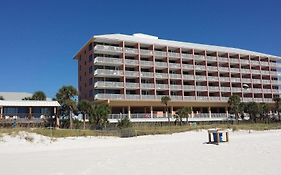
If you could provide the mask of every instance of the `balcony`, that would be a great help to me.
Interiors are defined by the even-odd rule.
[[[187,91],[194,91],[195,87],[192,85],[184,85],[184,90]]]
[[[173,90],[181,90],[182,89],[182,85],[170,85],[170,89]]]
[[[156,89],[161,90],[168,90],[169,89],[168,84],[156,84]]]
[[[206,81],[206,76],[204,76],[196,75],[196,81]]]
[[[153,78],[154,77],[154,73],[150,72],[141,72],[141,77],[149,78]]]
[[[239,59],[231,58],[230,59],[230,63],[237,63],[238,64],[239,63]]]
[[[197,86],[195,87],[196,91],[208,91],[208,87],[206,86]]]
[[[128,54],[138,54],[138,49],[132,48],[123,48],[125,49],[125,53]]]
[[[139,83],[128,83],[127,81],[126,85],[126,89],[139,89]]]
[[[270,93],[271,95],[272,91],[271,89],[263,89],[263,92],[266,93]]]
[[[181,79],[181,77],[182,79],[181,74],[170,74],[170,79]]]
[[[252,74],[261,74],[261,71],[259,70],[252,69],[251,72],[252,70]],[[263,73],[263,72],[262,71],[262,73]],[[266,73],[265,72],[265,74],[266,74]]]
[[[195,65],[195,69],[197,70],[204,71],[206,70],[206,66],[199,65]]]
[[[240,71],[240,69],[238,68],[230,68],[230,71],[235,73],[239,73]]]
[[[140,99],[140,95],[132,94],[126,94],[126,99],[135,100],[139,100]]]
[[[95,57],[94,60],[94,65],[122,65],[122,59],[118,58],[102,57]]]
[[[260,62],[259,61],[255,61],[251,60],[251,64],[254,65],[260,65]]]
[[[139,77],[139,72],[135,71],[125,71],[126,78],[127,77]]]
[[[269,80],[262,80],[262,83],[265,84],[270,84],[272,82]]]
[[[229,72],[229,68],[227,67],[219,67],[219,71],[222,72]]]
[[[123,82],[111,82],[101,81],[97,81],[96,83],[95,81],[94,87],[97,89],[118,89],[123,88]]]
[[[153,55],[153,51],[151,50],[147,50],[141,49],[140,52],[141,56],[142,55],[152,56]]]
[[[269,71],[261,70],[261,74],[265,75],[269,75],[271,73]]]
[[[167,62],[155,62],[155,66],[158,67],[167,67]]]
[[[138,64],[138,60],[126,59],[125,58],[125,63],[126,65],[130,65],[137,66]]]
[[[97,99],[107,100],[108,99],[124,99],[124,94],[96,94],[94,98]]]
[[[155,56],[158,57],[166,57],[166,52],[160,51],[154,51]]]
[[[249,60],[241,59],[240,58],[240,63],[243,64],[249,64]]]
[[[223,92],[230,92],[230,87],[220,87],[220,90]]]
[[[209,100],[219,101],[220,99],[220,97],[215,97],[211,96],[210,95]]]
[[[110,53],[108,52],[115,53],[122,53],[122,47],[111,46],[103,45],[96,45],[94,48],[95,53]]]
[[[185,64],[182,65],[182,66],[184,70],[193,70],[193,65]]]
[[[193,96],[184,96],[184,100],[195,100],[195,97]]]
[[[194,75],[187,75],[183,74],[183,79],[186,80],[194,80]]]
[[[166,73],[156,73],[155,76],[156,78],[161,79],[167,79],[168,78],[168,74]]]
[[[212,61],[215,62],[217,61],[217,57],[211,56],[207,56],[207,61],[210,62]]]
[[[251,74],[250,73],[250,69],[242,69],[241,67],[241,73]]]
[[[142,99],[155,99],[155,95],[142,95]]]
[[[179,69],[181,68],[181,65],[177,63],[169,63],[169,66],[170,68]]]
[[[209,91],[215,92],[219,92],[219,87],[217,86],[209,86]]]
[[[154,89],[154,84],[150,83],[141,83],[141,88],[144,89]]]
[[[142,67],[153,67],[153,62],[151,61],[147,61],[141,60],[140,63]]]
[[[233,87],[231,88],[232,92],[242,92],[242,89],[241,88]]]
[[[224,57],[218,57],[218,60],[221,62],[228,62],[228,58]]]
[[[179,58],[180,57],[180,53],[170,52],[168,52],[168,56],[171,57]]]
[[[221,77],[219,78],[221,82],[229,82],[230,80],[230,78],[228,77]]]
[[[201,55],[194,55],[194,59],[197,60],[205,61],[203,60],[205,60],[205,56]]]
[[[208,67],[208,71],[218,71],[218,68],[214,66],[208,66],[207,69]]]
[[[219,78],[216,76],[208,76],[208,80],[211,81],[219,81]]]
[[[208,100],[208,96],[197,96],[197,100]]]
[[[241,82],[241,79],[239,78],[231,78],[231,82]]]
[[[259,79],[252,79],[253,81],[253,83],[257,83],[260,84],[261,82],[261,80]]]
[[[192,60],[193,59],[193,55],[191,54],[186,54],[182,53],[182,59],[185,60]]]
[[[176,100],[177,101],[182,100],[183,97],[181,96],[175,96],[177,95],[173,96],[172,94],[171,98],[172,100]]]
[[[111,77],[118,77],[123,76],[123,71],[116,70],[102,69],[98,69],[94,71],[94,76],[98,77],[102,77],[106,76]]]
[[[252,82],[251,79],[249,79],[243,78],[242,81],[242,83],[251,83]]]

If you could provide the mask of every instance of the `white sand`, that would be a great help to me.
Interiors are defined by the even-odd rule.
[[[189,174],[196,175],[205,175],[209,174],[224,175],[266,175],[270,174],[275,175],[281,174],[281,130],[273,131],[255,132],[249,133],[245,131],[233,132],[230,133],[230,142],[217,145],[204,144],[207,140],[207,131],[181,133],[169,135],[146,136],[131,138],[117,138],[109,137],[75,138],[59,139],[55,142],[50,143],[50,139],[34,134],[30,134],[35,140],[31,143],[25,140],[26,133],[22,133],[21,136],[14,137],[6,136],[0,139],[0,174],[7,175],[18,175],[22,174],[33,175],[90,175],[114,175],[118,174],[143,175],[185,175]]]

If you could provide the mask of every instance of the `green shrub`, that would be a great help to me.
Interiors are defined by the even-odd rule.
[[[125,129],[120,129],[120,137],[123,138],[133,137],[137,136],[137,135],[136,131],[132,128],[123,128]]]
[[[120,120],[118,120],[117,128],[118,127],[120,129],[124,128],[128,128],[132,127],[132,124],[129,118],[127,116],[125,117]]]

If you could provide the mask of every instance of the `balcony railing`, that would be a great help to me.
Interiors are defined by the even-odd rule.
[[[208,100],[208,96],[197,96],[197,100]]]
[[[97,69],[96,71],[95,69],[94,75],[97,76],[121,76],[123,75],[123,71],[116,70],[102,69]]]
[[[195,100],[195,97],[193,96],[184,96],[184,100]]]
[[[147,61],[141,60],[140,63],[142,67],[147,67],[145,66],[149,67],[153,67],[153,62],[151,61]]]
[[[240,69],[238,68],[230,68],[231,72],[239,73],[240,71]]]
[[[155,73],[149,72],[141,72],[141,76],[144,77],[149,78],[153,78],[154,74]]]
[[[231,82],[241,82],[241,79],[239,78],[231,78]]]
[[[217,57],[211,56],[207,56],[207,61],[212,61],[216,62],[217,61]]]
[[[209,86],[209,91],[218,92],[219,91],[219,87],[215,86]]]
[[[266,93],[271,93],[273,91],[270,89],[263,89],[263,92]]]
[[[132,48],[124,48],[126,53],[133,54],[138,54],[138,49]]]
[[[230,59],[230,63],[239,63],[239,59],[231,58]]]
[[[216,76],[208,76],[208,80],[211,81],[218,81],[220,79]]]
[[[220,77],[220,81],[223,82],[229,82],[230,80],[230,78],[228,77]]]
[[[269,80],[262,80],[262,83],[265,84],[270,84],[272,82]]]
[[[249,79],[243,78],[242,81],[242,83],[251,83],[251,79]]]
[[[218,68],[214,66],[208,66],[208,70],[211,71],[218,71]]]
[[[126,99],[137,100],[141,99],[140,98],[140,95],[132,94],[126,94]]]
[[[251,61],[251,64],[254,65],[260,65],[259,61]]]
[[[213,100],[218,101],[220,100],[220,97],[215,97],[211,96],[210,95],[209,100]]]
[[[96,45],[94,48],[95,51],[102,51],[111,52],[115,52],[119,53],[122,52],[122,47],[111,46],[103,45]]]
[[[206,70],[206,66],[198,65],[196,65],[195,68],[197,70]]]
[[[230,92],[230,87],[220,87],[221,91],[226,92]]]
[[[185,60],[192,60],[193,59],[193,55],[191,54],[186,54],[182,53],[182,59]]]
[[[170,78],[173,79],[181,79],[181,77],[182,79],[181,74],[170,74]]]
[[[249,60],[241,59],[240,58],[240,63],[243,64],[249,64]]]
[[[125,71],[126,78],[127,77],[139,77],[139,72],[135,71]]]
[[[166,57],[166,52],[160,51],[154,51],[155,56]]]
[[[228,72],[229,70],[229,68],[227,67],[219,67],[219,71],[224,72]]]
[[[138,60],[126,59],[125,60],[125,64],[130,65],[138,65]]]
[[[176,58],[180,57],[180,53],[170,52],[168,52],[169,57],[176,57]]]
[[[261,74],[261,71],[259,70],[255,70],[253,69],[251,70],[253,74]],[[262,73],[263,73],[263,72],[262,71]],[[266,74],[266,73],[265,72],[265,74]]]
[[[138,89],[139,87],[139,83],[128,83],[127,81],[126,85],[126,89]]]
[[[195,87],[192,85],[184,85],[184,90],[190,91],[194,91]]]
[[[95,99],[124,99],[124,95],[122,94],[96,94],[95,97]]]
[[[197,86],[195,87],[197,91],[207,91],[208,90],[207,86]]]
[[[182,86],[180,85],[170,85],[170,89],[173,90],[181,90],[182,88]]]
[[[141,55],[153,55],[153,51],[149,50],[147,50],[141,49],[140,52]]]
[[[188,70],[193,70],[193,65],[184,64],[182,65],[183,69]]]
[[[180,67],[180,64],[176,63],[169,63],[169,67],[171,68],[180,69],[181,65]]]
[[[94,64],[97,65],[111,64],[115,65],[113,64],[121,65],[122,63],[122,59],[118,58],[102,57],[96,57],[94,60]]]
[[[253,82],[256,83],[261,83],[261,80],[259,79],[253,79]]]
[[[167,62],[155,62],[155,66],[158,67],[167,67]]]
[[[146,83],[141,83],[141,88],[144,89],[154,89],[154,84]]]
[[[168,85],[169,84],[156,84],[156,89],[160,89],[163,90],[161,89],[166,90],[169,88]]]
[[[222,57],[218,57],[219,61],[222,62],[228,62],[228,58]]]
[[[250,74],[250,69],[241,69],[241,73],[245,73]]]
[[[168,74],[166,73],[156,73],[155,77],[156,75],[156,78],[161,79],[167,79],[168,78]]]
[[[206,81],[206,76],[204,76],[196,75],[196,80],[199,81],[197,80],[201,81],[199,80],[203,81]]]
[[[183,78],[185,80],[194,80],[194,75],[185,75],[184,73]]]
[[[171,99],[174,100],[182,100],[183,97],[181,96],[173,96],[172,94]]]
[[[99,88],[108,88],[112,89],[119,88],[123,88],[123,82],[113,82],[101,81],[97,81],[96,83],[95,81],[94,87],[98,89]]]
[[[242,89],[240,88],[232,87],[231,90],[232,88],[232,92],[242,92]]]
[[[200,60],[204,61],[205,60],[205,56],[201,55],[194,55],[194,59],[196,60]]]
[[[142,99],[155,99],[155,95],[142,95]]]

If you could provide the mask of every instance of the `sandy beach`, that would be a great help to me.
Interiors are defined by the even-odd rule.
[[[50,139],[39,135],[22,133],[17,137],[5,136],[0,139],[0,160],[1,174],[10,175],[28,174],[29,175],[84,175],[97,174],[102,175],[123,174],[150,174],[169,175],[173,174],[182,175],[187,174],[204,175],[208,174],[231,175],[275,175],[281,173],[281,130],[274,130],[270,131],[244,131],[230,132],[230,142],[218,145],[206,144],[207,138],[207,131],[196,131],[166,135],[144,136],[131,138],[97,137],[62,138],[55,141],[50,141]],[[26,141],[25,136],[33,138],[32,142]]]

